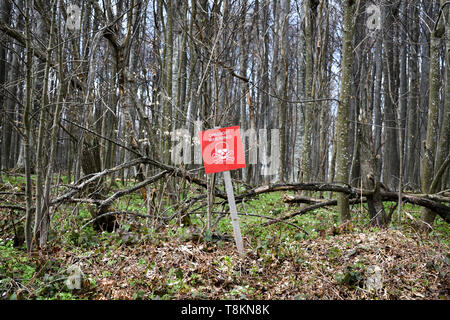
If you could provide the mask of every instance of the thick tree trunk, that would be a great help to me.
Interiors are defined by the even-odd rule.
[[[419,186],[418,181],[418,155],[420,151],[418,117],[419,111],[419,87],[420,89],[418,64],[419,56],[419,13],[416,5],[412,5],[410,8],[410,17],[411,21],[410,28],[410,34],[411,42],[410,46],[409,71],[410,77],[409,98],[407,120],[407,130],[408,134],[406,135],[405,174],[406,172],[405,181],[408,185],[408,189],[416,190]]]
[[[450,145],[450,28],[449,24],[450,18],[450,4],[447,4],[443,9],[441,19],[445,19],[447,23],[445,27],[446,28],[445,39],[445,71],[444,104],[441,128],[439,139],[438,150],[436,158],[436,171],[441,169],[441,166],[443,166],[447,156],[449,155]],[[448,186],[448,179],[449,165],[446,169],[444,169],[444,174],[436,176],[437,171],[435,175],[436,182],[434,188],[432,188],[431,192],[437,192],[439,188],[444,189]],[[445,1],[441,1],[442,5],[440,6],[444,6]]]
[[[373,132],[374,136],[374,150],[376,155],[377,161],[377,171],[381,173],[382,165],[382,119],[381,100],[382,74],[383,70],[382,55],[382,38],[379,33],[377,36],[375,51],[375,69],[374,100],[374,128]]]
[[[349,177],[350,156],[348,150],[348,133],[349,123],[348,123],[350,99],[352,82],[353,47],[354,22],[355,1],[350,0],[346,0],[344,12],[344,31],[342,49],[342,70],[340,96],[336,124],[337,161],[336,182],[347,184]],[[338,209],[341,222],[344,223],[350,219],[349,201],[348,194],[338,193]]]
[[[434,177],[438,169],[435,164],[437,156],[437,147],[439,127],[439,123],[438,118],[439,114],[440,96],[439,92],[441,84],[440,71],[440,63],[441,39],[445,32],[445,20],[447,19],[446,8],[442,11],[431,35],[430,50],[429,100],[428,107],[428,117],[426,139],[424,142],[424,155],[422,161],[422,192],[427,193],[431,193],[435,192],[431,188]],[[425,228],[432,226],[436,214],[428,209],[423,209],[420,216],[425,223]],[[442,154],[441,165],[445,158]],[[446,97],[450,96],[447,92]],[[442,5],[446,2],[442,1]]]
[[[313,94],[313,68],[314,62],[313,58],[314,46],[314,42],[313,29],[315,25],[316,15],[315,8],[312,7],[311,0],[306,0],[304,3],[304,10],[305,18],[304,22],[305,42],[305,96],[306,100],[310,100],[314,99]],[[312,151],[312,130],[314,103],[312,102],[307,102],[304,106],[304,131],[302,147],[301,168],[299,182],[310,182],[312,175],[311,155]]]
[[[37,242],[39,239],[39,246],[44,246],[47,241],[49,221],[49,217],[43,210],[45,196],[43,195],[44,181],[44,172],[47,168],[52,166],[51,160],[47,158],[47,152],[44,152],[44,144],[47,144],[47,136],[46,131],[48,119],[47,115],[49,106],[49,84],[50,62],[52,57],[53,47],[53,40],[55,33],[54,27],[56,16],[56,0],[51,12],[53,12],[50,27],[50,33],[48,39],[42,89],[40,105],[41,108],[39,120],[39,127],[37,145],[35,171],[36,175],[35,210],[35,214],[34,235]]]
[[[361,176],[363,189],[374,190],[373,194],[367,196],[367,202],[369,211],[370,221],[372,225],[383,226],[386,224],[386,216],[380,193],[380,172],[378,171],[376,151],[375,151],[372,127],[371,123],[372,113],[371,106],[367,104],[368,96],[367,68],[365,58],[365,54],[362,54],[360,77],[360,81],[359,85],[361,92],[361,113],[360,120],[358,145],[357,146],[360,150],[359,154],[361,166]]]

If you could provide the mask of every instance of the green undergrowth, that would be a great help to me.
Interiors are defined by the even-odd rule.
[[[176,216],[162,227],[153,219],[145,219],[128,215],[117,215],[118,227],[114,232],[100,232],[94,229],[91,220],[91,206],[86,204],[74,204],[58,206],[52,217],[48,248],[27,254],[23,243],[14,247],[14,230],[10,227],[11,213],[17,221],[22,214],[18,212],[0,211],[0,299],[96,299],[100,297],[121,298],[112,292],[105,293],[109,281],[118,282],[116,271],[130,259],[135,261],[137,275],[125,273],[120,277],[126,277],[125,283],[121,284],[129,299],[171,299],[183,296],[195,298],[209,298],[202,288],[209,285],[201,272],[183,270],[169,263],[167,267],[160,267],[140,249],[149,246],[156,252],[168,246],[172,250],[182,248],[184,256],[194,249],[205,255],[222,254],[213,267],[220,269],[225,279],[217,278],[218,282],[228,298],[265,297],[253,282],[239,282],[227,289],[227,283],[236,278],[236,259],[233,240],[233,232],[227,204],[217,200],[217,205],[213,206],[213,230],[205,229],[206,207],[201,202],[191,205],[191,225],[183,225]],[[264,223],[300,210],[298,205],[288,205],[283,202],[283,194],[295,195],[295,192],[274,192],[261,195],[238,204],[241,227],[247,250],[255,257],[255,262],[245,268],[250,276],[260,278],[262,285],[270,286],[271,282],[263,276],[262,269],[287,261],[299,270],[310,270],[309,262],[301,253],[303,243],[318,243],[332,241],[337,237],[355,234],[375,234],[384,231],[370,225],[366,205],[356,204],[352,206],[352,220],[350,228],[339,230],[339,214],[332,208],[318,209],[280,223],[265,226]],[[438,217],[429,235],[421,234],[417,226],[421,207],[403,203],[401,220],[399,224],[395,203],[384,202],[386,212],[392,212],[391,222],[385,230],[398,231],[420,244],[432,246],[449,246],[450,229],[446,223]],[[357,287],[368,265],[357,260],[332,277],[337,285]],[[148,214],[140,193],[136,192],[121,198],[114,203],[112,210]],[[82,290],[71,290],[66,283],[68,276],[67,269],[74,263],[81,265],[85,274]],[[3,175],[2,190],[19,192],[25,186],[23,177]],[[336,266],[342,263],[341,257],[348,249],[341,242],[340,246],[328,248],[324,254],[330,262]],[[167,218],[177,212],[177,208],[170,207],[167,200],[160,204],[160,218]],[[308,286],[312,284],[294,275],[286,280],[292,286]],[[120,188],[125,188],[120,181],[116,181],[116,187],[109,191],[111,195]],[[15,196],[7,200],[23,205],[23,198]],[[199,193],[195,190],[190,190],[187,197]],[[244,187],[236,186],[238,192],[245,192]],[[117,254],[122,251],[131,257]],[[163,280],[157,280],[160,273]]]
[[[14,248],[11,240],[8,241],[0,240],[0,299],[7,299],[11,300],[22,299],[48,299],[55,300],[79,299],[76,294],[66,286],[65,281],[67,277],[65,262],[63,259],[53,257],[49,255],[35,253],[27,254],[23,248]]]

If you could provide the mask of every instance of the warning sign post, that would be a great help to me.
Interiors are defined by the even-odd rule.
[[[239,254],[244,255],[244,251],[239,219],[237,212],[230,172],[228,171],[246,167],[245,158],[243,150],[239,127],[236,126],[224,128],[207,130],[199,132],[202,151],[202,156],[206,174],[223,172],[226,191],[231,215],[235,241]]]

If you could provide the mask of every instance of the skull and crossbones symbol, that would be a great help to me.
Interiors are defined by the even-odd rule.
[[[225,142],[220,142],[215,145],[212,155],[213,162],[216,164],[221,163],[225,160],[226,161],[234,161],[234,152],[233,150],[229,150],[229,145]]]

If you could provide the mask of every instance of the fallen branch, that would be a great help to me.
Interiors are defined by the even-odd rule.
[[[100,212],[103,208],[109,207],[113,202],[115,200],[118,198],[131,193],[144,187],[147,185],[157,181],[166,175],[169,171],[165,170],[152,177],[148,178],[145,180],[135,185],[134,186],[124,190],[121,190],[117,192],[108,198],[100,202],[99,209]]]
[[[286,216],[281,217],[274,220],[263,223],[262,226],[266,226],[280,222],[284,222],[286,220],[293,218],[293,217],[305,214],[313,210],[329,206],[333,206],[337,205],[337,199],[333,199],[331,200],[320,202],[315,204],[304,208],[296,212],[290,214]],[[352,199],[349,200],[349,204],[355,204],[368,201],[367,200],[364,196],[364,198],[360,198]]]
[[[150,164],[161,169],[166,170],[175,176],[186,179],[189,183],[194,183],[206,189],[207,187],[207,181],[193,176],[187,171],[181,168],[177,168],[146,157],[143,158],[143,163]],[[215,196],[223,199],[227,199],[226,193],[225,193],[216,187],[215,190]]]
[[[259,187],[237,196],[236,199],[241,201],[246,198],[254,197],[260,194],[279,191],[297,191],[301,190],[316,191],[326,191],[339,192],[347,194],[356,201],[361,201],[361,197],[365,197],[373,195],[374,191],[355,188],[345,184],[325,183],[279,183],[281,184],[276,184]],[[402,201],[427,208],[438,214],[440,216],[448,223],[450,223],[450,207],[434,200],[430,199],[431,195],[419,195],[404,193],[402,195]],[[398,201],[398,192],[382,191],[380,193],[382,201]],[[295,213],[295,215],[302,214],[305,209],[305,212],[326,206],[336,205],[334,200],[329,200],[331,201],[321,203],[305,208],[300,211]],[[288,219],[293,216],[289,215],[282,219]],[[446,198],[440,197],[441,202]]]
[[[357,194],[351,186],[345,184],[310,183],[280,183],[278,184],[272,184],[258,187],[240,195],[236,195],[236,201],[248,198],[254,197],[260,194],[273,192],[280,191],[298,191],[302,190],[313,191],[325,191],[340,192],[356,196]]]
[[[440,216],[448,223],[450,223],[450,207],[443,204],[439,202],[427,198],[409,194],[402,194],[402,200],[405,202],[425,207],[431,210],[436,213]],[[398,194],[394,192],[388,192],[384,191],[386,192],[381,192],[381,196],[383,201],[394,201],[398,198]]]
[[[298,196],[300,195],[294,196],[285,194],[284,196],[283,194],[283,202],[288,203],[298,203],[313,204],[322,203],[328,200],[324,199],[319,199],[308,197],[302,196]]]
[[[142,162],[142,158],[138,158],[126,163],[122,164],[110,169],[106,169],[100,172],[93,174],[90,178],[85,180],[81,183],[77,185],[71,187],[72,190],[62,195],[51,201],[51,205],[53,205],[66,201],[70,200],[74,195],[83,190],[90,184],[95,181],[106,175],[138,164]]]
[[[50,202],[50,206],[66,202],[86,202],[98,205],[103,210],[98,210],[102,214],[95,218],[96,220],[103,215],[102,211],[108,210],[113,201],[124,195],[131,193],[145,186],[158,180],[168,174],[185,179],[189,182],[199,185],[203,188],[207,188],[207,184],[205,180],[193,176],[189,171],[168,165],[139,154],[141,157],[115,167],[91,174],[83,177],[73,185],[69,186],[70,190]],[[109,174],[141,163],[151,165],[160,169],[165,170],[145,180],[128,189],[120,190],[105,200],[73,198],[74,196],[85,189],[90,184]],[[302,190],[313,191],[327,191],[344,193],[349,195],[351,203],[365,202],[364,197],[371,196],[375,192],[368,190],[354,188],[347,184],[327,183],[280,183],[261,186],[247,191],[235,197],[237,202],[266,193],[280,191],[298,191]],[[450,222],[450,207],[441,202],[450,202],[450,198],[444,193],[440,192],[441,193],[428,195],[403,193],[401,196],[402,201],[427,208],[435,212],[447,222]],[[324,201],[311,198],[291,198],[287,197],[285,202],[301,202],[314,204],[299,211],[266,223],[271,224],[297,216],[318,208],[337,205],[337,200],[332,200]],[[398,192],[381,191],[380,194],[382,201],[398,201]],[[215,188],[215,196],[222,199],[227,199],[226,194],[218,188]],[[0,208],[20,210],[24,210],[22,206],[0,205]]]

